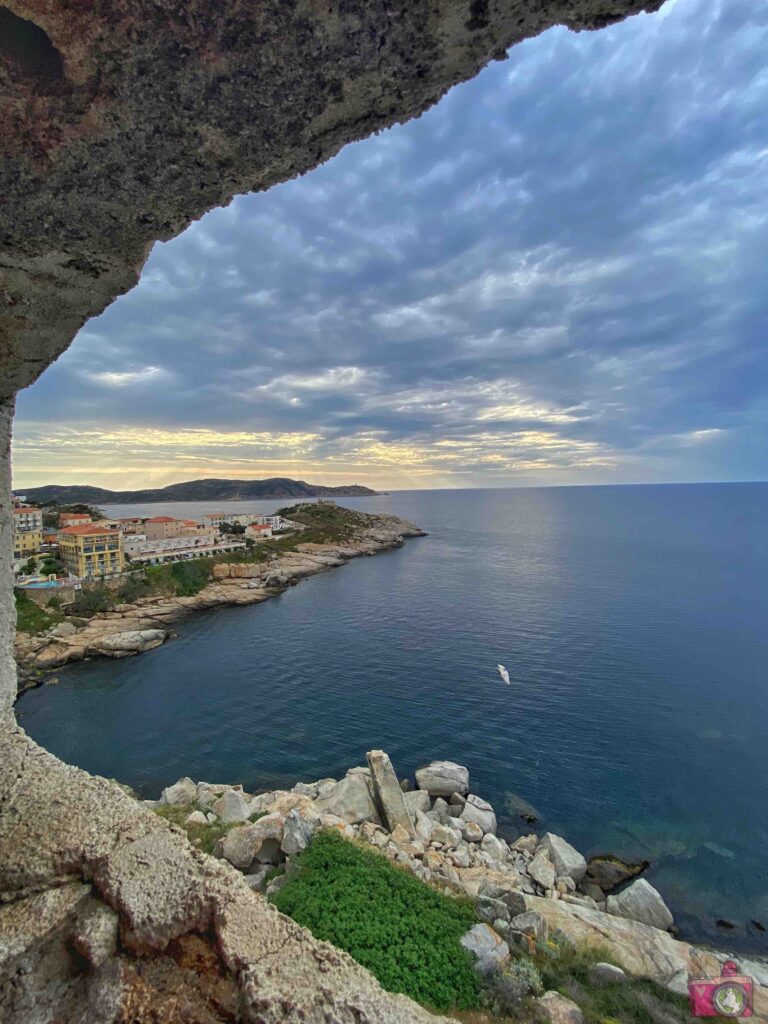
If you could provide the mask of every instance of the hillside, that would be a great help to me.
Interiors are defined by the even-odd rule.
[[[376,491],[357,484],[335,487],[316,485],[287,478],[271,478],[263,480],[204,479],[184,482],[163,487],[126,491],[114,491],[86,485],[47,485],[19,490],[29,501],[39,505],[82,503],[99,505],[191,501],[216,501],[293,498],[363,496],[376,495]]]

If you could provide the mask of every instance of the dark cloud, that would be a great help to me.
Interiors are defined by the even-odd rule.
[[[102,475],[102,480],[175,479],[202,471],[245,475],[294,469],[314,478],[352,475],[397,485],[764,477],[768,364],[763,338],[768,302],[763,278],[768,248],[765,207],[768,10],[747,0],[673,0],[655,16],[644,15],[595,34],[553,30],[520,46],[418,120],[352,146],[310,175],[213,212],[172,242],[155,247],[138,287],[85,328],[71,350],[20,401],[15,467],[21,483]]]

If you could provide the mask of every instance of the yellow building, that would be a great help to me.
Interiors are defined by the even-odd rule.
[[[43,535],[41,529],[26,529],[22,530],[16,529],[14,532],[14,559],[19,559],[26,558],[39,552],[42,545]]]
[[[60,559],[70,573],[82,578],[94,578],[122,572],[125,565],[122,534],[116,530],[111,530],[97,524],[83,524],[66,528],[59,531],[59,545]]]

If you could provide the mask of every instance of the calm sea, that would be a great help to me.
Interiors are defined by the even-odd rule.
[[[179,625],[179,637],[152,653],[121,661],[96,660],[60,672],[60,685],[27,692],[18,703],[21,722],[33,737],[67,761],[128,783],[149,797],[180,776],[269,787],[345,772],[373,747],[385,747],[402,775],[433,758],[450,758],[470,766],[473,789],[493,802],[511,831],[520,797],[537,809],[542,827],[562,833],[588,854],[607,851],[653,862],[648,878],[664,893],[685,935],[754,950],[767,949],[768,903],[768,484],[738,484],[412,492],[343,501],[353,507],[402,514],[431,534],[387,555],[361,559],[303,583],[264,605],[204,613]],[[118,507],[109,512],[198,515],[212,504]],[[230,503],[233,510],[273,509],[277,502]],[[505,663],[513,683],[506,687],[495,669]],[[731,932],[715,924],[719,917],[736,925]]]

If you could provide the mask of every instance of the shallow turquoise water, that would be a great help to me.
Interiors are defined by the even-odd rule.
[[[206,613],[179,625],[179,638],[152,653],[120,662],[95,661],[59,672],[60,685],[28,692],[17,705],[25,729],[55,753],[93,772],[119,778],[150,796],[181,775],[262,787],[334,774],[363,761],[367,748],[384,746],[402,774],[428,759],[447,756],[470,766],[474,788],[501,809],[518,793],[540,811],[542,826],[561,832],[587,853],[609,851],[653,861],[649,878],[665,895],[686,935],[754,949],[768,947],[752,919],[768,924],[768,742],[768,601],[768,484],[395,493],[345,504],[404,515],[431,532],[401,549],[308,580],[265,605]],[[153,506],[153,512],[196,514],[204,506]],[[513,685],[505,687],[495,670],[498,661],[508,666]],[[738,925],[730,933],[714,927],[718,917]],[[511,813],[503,824],[511,830],[521,823]]]

